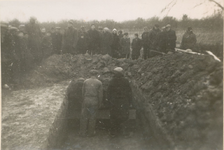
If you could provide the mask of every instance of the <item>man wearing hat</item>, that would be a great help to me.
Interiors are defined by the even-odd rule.
[[[78,40],[78,32],[73,26],[73,21],[71,20],[68,21],[68,26],[66,30],[65,31],[63,38],[62,47],[62,52],[63,54],[68,53],[73,54],[77,54],[77,50],[76,48]]]
[[[88,32],[89,44],[88,49],[90,53],[90,54],[94,55],[92,54],[99,54],[100,52],[100,34],[98,30],[96,30],[95,24],[92,24],[90,30]]]
[[[159,36],[160,32],[161,32],[159,28],[159,25],[157,24],[156,23],[153,27],[153,28],[149,33],[150,48],[150,49],[151,50],[155,51],[158,50]],[[156,53],[151,51],[150,51],[149,55],[149,57],[152,57],[156,55]]]
[[[53,54],[61,54],[62,40],[61,28],[60,27],[56,27],[55,30],[55,32],[51,34],[52,40]]]
[[[113,37],[109,29],[110,28],[105,27],[103,30],[102,46],[102,53],[103,55],[107,54],[111,56],[111,46],[113,38]]]
[[[91,78],[88,79],[84,81],[82,92],[83,96],[82,110],[80,122],[80,136],[86,136],[87,133],[88,135],[89,136],[94,136],[95,134],[96,115],[97,111],[102,104],[103,95],[103,91],[102,82],[97,79],[98,71],[94,70],[91,70],[90,72]]]
[[[166,27],[164,27],[166,26],[162,27],[162,29],[160,33],[159,32],[159,36],[158,51],[161,52],[166,53],[166,39],[167,41],[166,36]]]
[[[169,52],[175,52],[176,42],[177,37],[176,36],[176,32],[175,31],[171,29],[171,25],[169,24],[167,25],[166,26],[166,51]]]
[[[111,55],[112,53],[112,57],[117,58],[121,57],[120,56],[120,51],[119,51],[121,47],[120,42],[119,36],[118,36],[116,28],[115,30],[114,28],[112,32],[113,38],[111,46],[112,50]]]
[[[140,51],[142,47],[142,42],[140,38],[139,38],[137,33],[135,33],[135,37],[132,41],[131,48],[132,46],[132,58],[133,60],[138,59],[140,55]]]
[[[130,53],[130,38],[128,37],[128,33],[124,33],[123,38],[121,40],[121,48],[122,46],[121,53],[121,58],[128,58],[128,57]]]
[[[9,84],[11,79],[12,74],[10,65],[12,64],[12,58],[13,56],[11,47],[12,45],[12,40],[10,35],[9,32],[8,24],[6,23],[1,23],[1,56],[2,78],[2,85]]]
[[[196,36],[193,32],[193,31],[191,27],[188,27],[188,28],[184,35],[183,35],[181,44],[180,48],[185,50],[188,49],[194,50],[195,49],[197,40],[196,41]]]
[[[144,53],[143,56],[144,54],[144,59],[147,59],[149,56],[149,48],[150,44],[149,37],[148,27],[144,27],[143,31],[144,29],[144,31],[142,35],[142,44]]]
[[[110,82],[109,81],[108,92],[108,100],[110,104],[110,116],[111,124],[110,133],[113,138],[115,136],[122,131],[123,135],[127,136],[128,133],[127,128],[127,121],[129,117],[129,108],[131,104],[132,106],[132,92],[130,84],[128,80],[124,77],[123,73],[123,69],[120,67],[116,67],[114,70],[114,76]]]
[[[32,55],[33,55],[34,61],[35,64],[39,64],[42,59],[43,55],[41,48],[41,38],[42,36],[41,31],[39,26],[36,22],[36,18],[32,17],[31,18],[29,23],[25,25],[25,31],[28,35],[28,48]]]

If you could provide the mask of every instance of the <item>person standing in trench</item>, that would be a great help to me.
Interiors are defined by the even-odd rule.
[[[91,70],[90,72],[91,76],[92,77],[84,81],[83,88],[82,87],[83,98],[82,109],[80,123],[80,135],[81,137],[85,137],[86,135],[90,136],[90,137],[95,135],[96,116],[97,111],[100,107],[102,103],[103,93],[103,91],[102,82],[97,79],[98,71],[94,70]]]
[[[83,84],[85,79],[83,78],[75,79],[74,77],[70,83],[67,89],[66,93],[68,100],[68,117],[69,115],[68,127],[76,127],[80,124],[78,119],[74,119],[73,116],[75,113],[80,112],[81,114],[81,108],[83,100],[82,94],[82,90]]]
[[[129,135],[127,125],[129,117],[129,107],[132,107],[132,90],[129,82],[124,76],[122,72],[123,72],[123,69],[120,67],[116,67],[114,70],[114,76],[110,82],[108,88],[108,100],[110,104],[110,118],[111,124],[110,133],[111,137],[114,137],[121,131],[125,137],[128,137]]]

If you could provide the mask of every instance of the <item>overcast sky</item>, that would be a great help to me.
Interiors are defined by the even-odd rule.
[[[19,19],[21,21],[27,21],[31,16],[35,16],[38,21],[59,21],[63,19],[75,19],[88,21],[93,20],[99,20],[112,19],[116,21],[121,21],[137,19],[139,17],[146,19],[155,16],[162,17],[167,15],[175,17],[179,19],[185,14],[192,18],[200,18],[208,16],[212,14],[218,7],[214,3],[208,2],[210,0],[0,0],[0,16],[2,21],[8,21],[15,18]],[[168,14],[167,10],[162,13],[161,12],[171,1],[177,2]],[[194,8],[196,5],[202,2],[206,2],[204,4]],[[223,5],[223,0],[215,0],[218,2]]]

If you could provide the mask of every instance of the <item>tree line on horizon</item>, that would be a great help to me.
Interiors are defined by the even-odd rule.
[[[91,24],[95,24],[98,26],[107,27],[111,29],[115,28],[118,29],[142,29],[145,27],[151,28],[156,24],[160,25],[160,27],[162,27],[168,24],[169,24],[174,28],[179,28],[184,29],[188,27],[199,28],[201,28],[211,30],[223,30],[223,18],[222,11],[214,14],[211,16],[200,19],[194,19],[190,18],[185,14],[181,17],[183,18],[179,20],[171,16],[167,16],[161,19],[158,17],[152,17],[148,19],[138,18],[135,20],[130,20],[121,22],[117,22],[113,20],[104,20],[100,21],[94,20],[86,22],[87,21],[79,20],[73,20],[74,24],[74,27],[78,28],[79,30],[81,26],[83,26],[87,29],[89,29]],[[67,21],[69,20],[60,20],[62,21],[54,22],[39,22],[41,28],[45,28],[46,30],[50,30],[52,26],[53,27],[59,26],[64,30],[67,26]],[[12,20],[7,23],[12,26],[17,27],[22,24],[26,24],[28,22],[20,22],[17,18]],[[38,17],[37,20],[38,22]]]

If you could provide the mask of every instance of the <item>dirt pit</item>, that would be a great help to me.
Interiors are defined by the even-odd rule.
[[[206,55],[202,56],[196,55],[176,53],[176,54],[160,56],[145,60],[138,60],[114,59],[106,55],[96,55],[92,56],[86,55],[81,55],[73,56],[68,54],[64,55],[54,55],[42,62],[41,66],[37,68],[24,79],[24,86],[35,88],[27,91],[31,91],[38,87],[43,87],[39,90],[43,92],[34,91],[32,97],[38,96],[45,92],[47,85],[60,82],[67,79],[83,77],[89,78],[89,70],[94,69],[99,70],[100,74],[99,79],[106,85],[108,80],[111,78],[109,72],[117,66],[124,68],[124,74],[131,81],[136,107],[142,115],[145,125],[140,127],[144,128],[144,132],[148,133],[152,130],[154,137],[160,141],[168,141],[173,148],[171,149],[205,150],[222,149],[222,144],[223,118],[222,114],[223,110],[222,94],[223,89],[222,76],[223,68],[222,63],[217,62],[211,57]],[[3,128],[3,145],[10,145],[10,135],[17,136],[26,135],[24,130],[21,125],[18,130],[14,124],[18,114],[16,111],[23,111],[22,107],[24,107],[28,104],[23,104],[14,107],[14,103],[20,103],[15,100],[20,95],[21,91],[3,105],[3,117],[6,111],[5,116],[8,116],[8,120],[3,120],[4,127]],[[29,138],[24,136],[24,138],[15,140],[19,145],[26,142]],[[106,132],[100,131],[99,137],[96,137],[96,141],[106,136]],[[30,108],[26,111],[42,110],[45,103],[42,103],[40,108]],[[30,137],[35,137],[38,130],[30,126],[29,129],[35,130]],[[75,136],[73,140],[72,135],[67,134],[70,138],[67,142],[75,140],[81,140]],[[29,124],[28,119],[21,119],[19,123]],[[48,117],[40,118],[39,122],[49,121]],[[11,133],[7,128],[9,124],[16,134]],[[141,132],[137,132],[135,136],[141,138]],[[50,118],[54,116],[48,114],[49,109],[44,109]],[[105,138],[105,145],[107,145],[107,138]],[[25,95],[30,94],[24,91]],[[15,113],[8,113],[11,111]],[[64,85],[64,91],[66,86]],[[86,139],[86,142],[90,139]],[[124,146],[121,144],[120,147]],[[18,109],[13,108],[18,107]]]

